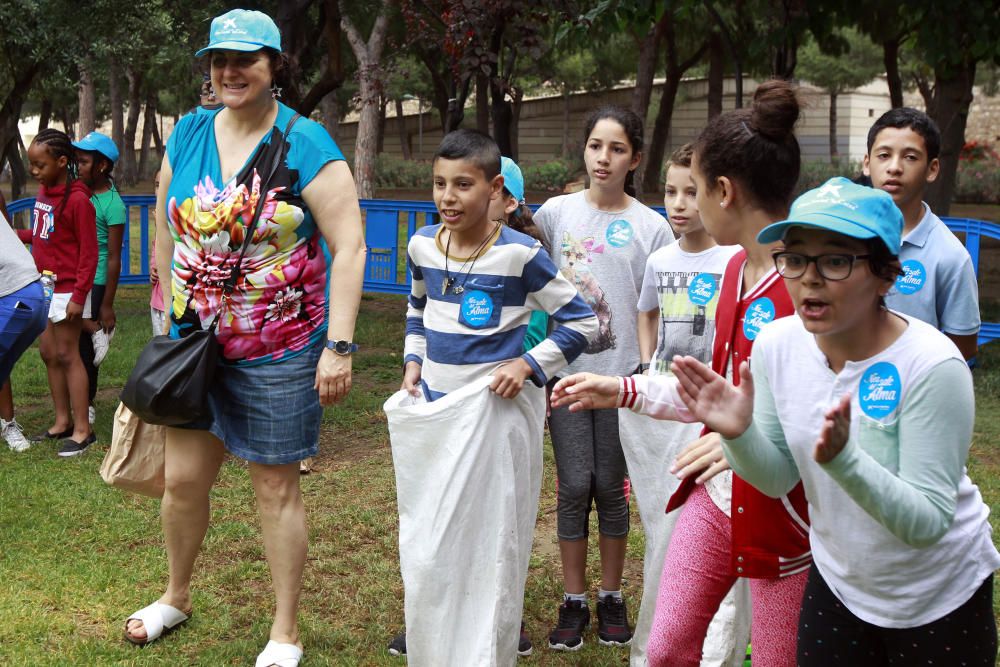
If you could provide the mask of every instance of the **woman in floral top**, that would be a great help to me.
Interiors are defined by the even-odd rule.
[[[226,451],[247,460],[260,514],[265,551],[277,603],[269,640],[256,665],[297,664],[303,654],[297,627],[297,608],[307,544],[305,516],[299,485],[299,460],[316,454],[322,406],[341,400],[350,389],[352,340],[362,286],[365,250],[355,185],[341,151],[320,125],[300,117],[280,140],[295,112],[275,100],[275,77],[284,69],[277,26],[261,12],[234,10],[213,20],[209,45],[202,50],[221,109],[186,115],[172,133],[162,165],[157,210],[157,261],[172,338],[208,327],[221,311],[217,332],[223,354],[210,391],[210,417],[166,431],[166,486],[161,511],[169,564],[169,581],[164,596],[127,620],[126,639],[144,645],[187,619],[191,611],[190,577],[209,522],[209,494]],[[244,259],[237,265],[247,228],[258,205],[264,207]],[[222,286],[235,268],[239,277],[229,299],[223,304]],[[283,152],[274,178],[263,184],[278,149]],[[328,282],[323,240],[333,257]]]

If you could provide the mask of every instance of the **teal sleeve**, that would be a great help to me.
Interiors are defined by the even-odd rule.
[[[527,352],[547,338],[548,334],[548,314],[543,311],[532,311],[523,344],[523,351]]]
[[[124,225],[127,221],[127,209],[120,195],[115,191],[115,195],[107,209],[107,223],[109,226],[118,225]]]
[[[326,164],[332,161],[345,160],[344,155],[322,125],[306,118],[300,118],[294,126],[287,140],[289,147],[287,163],[298,172],[297,191],[302,192]]]
[[[951,358],[932,369],[925,378],[910,390],[897,422],[898,475],[887,469],[852,438],[842,452],[830,462],[821,466],[859,506],[905,544],[920,548],[934,544],[947,532],[953,520],[957,501],[958,485],[964,475],[973,429],[975,397],[970,373],[964,361]]]
[[[793,489],[800,479],[798,469],[786,442],[778,416],[768,378],[762,367],[753,371],[754,393],[754,410],[752,424],[743,434],[731,440],[722,439],[724,453],[734,472],[761,492],[773,498],[781,497]]]

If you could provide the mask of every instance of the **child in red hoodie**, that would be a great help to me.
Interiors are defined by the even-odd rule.
[[[67,458],[84,452],[95,439],[88,422],[88,380],[79,353],[78,343],[83,319],[90,317],[90,295],[98,258],[94,207],[90,200],[91,192],[77,177],[74,149],[67,134],[47,128],[38,134],[28,149],[30,172],[40,185],[33,211],[30,238],[26,229],[18,233],[23,240],[32,244],[34,261],[39,272],[50,271],[56,278],[49,309],[47,326],[40,339],[40,353],[46,365],[56,418],[52,426],[32,440],[63,439],[59,455]]]

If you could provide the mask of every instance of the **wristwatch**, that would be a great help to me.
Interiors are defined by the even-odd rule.
[[[640,363],[637,368],[635,374],[644,374],[650,367],[650,363]]]
[[[359,345],[350,341],[342,340],[327,340],[326,347],[327,348],[342,356],[346,356],[358,351]]]

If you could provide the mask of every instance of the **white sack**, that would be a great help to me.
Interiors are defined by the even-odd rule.
[[[541,485],[544,391],[527,383],[516,399],[503,399],[489,391],[490,376],[469,384],[432,403],[421,402],[400,390],[385,403],[395,470],[399,519],[400,564],[404,585],[408,665],[412,667],[439,666],[515,665],[524,592]]]

